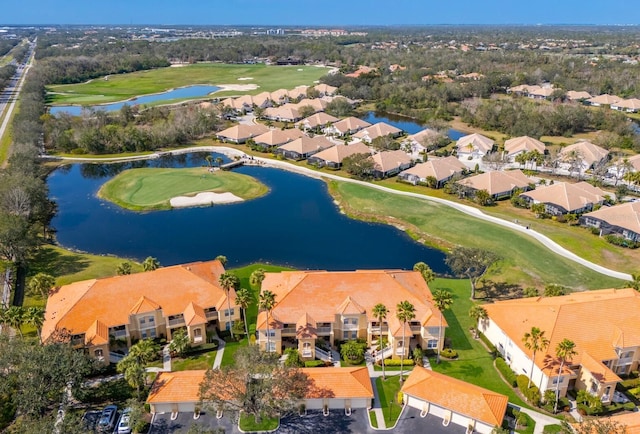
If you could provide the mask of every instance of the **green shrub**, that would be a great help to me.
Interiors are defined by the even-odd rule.
[[[532,383],[530,388],[528,387],[529,383],[529,378],[525,375],[517,375],[517,383],[518,387],[529,403],[537,406],[539,404],[541,397],[540,391],[538,387]]]
[[[594,227],[590,227],[590,232],[594,235],[600,235],[600,228]]]
[[[504,359],[498,356],[495,361],[496,368],[497,368],[507,382],[513,387],[517,387],[517,379],[516,375],[506,363]]]
[[[499,353],[498,352],[496,348],[488,339],[484,334],[478,331],[478,335],[481,341],[485,344],[492,356],[492,357],[496,358]]]
[[[635,403],[631,402],[628,402],[623,404],[623,409],[626,410],[631,411],[635,410],[636,406]]]
[[[308,368],[319,367],[323,367],[325,366],[325,362],[321,360],[314,360],[310,361],[306,361],[304,362],[304,366]]]
[[[385,366],[401,366],[401,360],[399,359],[385,359],[384,362]],[[406,366],[413,366],[415,362],[411,359],[405,359],[403,365]]]
[[[611,244],[632,249],[636,249],[636,248],[640,247],[640,243],[634,241],[628,240],[622,237],[613,234],[609,234],[604,236],[605,240]]]
[[[441,350],[440,355],[443,357],[451,359],[457,358],[458,355],[456,351],[452,349],[448,348],[444,348],[446,349]]]

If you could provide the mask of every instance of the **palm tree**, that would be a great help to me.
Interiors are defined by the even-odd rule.
[[[531,386],[533,370],[534,370],[534,364],[537,351],[541,350],[545,350],[549,344],[549,340],[544,335],[545,332],[540,330],[538,327],[532,327],[530,331],[525,333],[523,337],[524,346],[533,352],[532,360],[531,365],[531,369],[529,375],[529,381],[528,385],[529,389]]]
[[[557,344],[555,351],[557,356],[561,361],[558,372],[558,378],[556,384],[556,396],[554,408],[554,413],[558,412],[557,411],[557,406],[559,398],[559,389],[562,371],[565,363],[567,359],[571,360],[574,355],[577,355],[577,351],[575,349],[576,344],[572,341],[566,338]]]
[[[401,364],[400,383],[404,382],[403,381],[403,370],[405,353],[406,345],[405,341],[406,329],[406,323],[411,320],[415,318],[415,309],[414,305],[409,302],[405,300],[398,303],[396,309],[397,309],[396,314],[397,319],[403,323],[402,348],[401,360]]]
[[[159,261],[156,258],[149,256],[143,261],[143,268],[145,272],[148,271],[152,271],[158,269],[160,265]]]
[[[5,310],[5,320],[7,325],[15,329],[19,332],[20,336],[23,337],[23,334],[21,330],[21,327],[24,322],[23,317],[23,308],[20,306],[11,306]]]
[[[137,358],[140,363],[144,366],[154,360],[157,356],[160,350],[160,346],[151,338],[146,338],[148,339],[143,339],[138,342],[130,347],[128,354],[133,357]]]
[[[265,277],[265,270],[261,268],[258,268],[251,273],[250,278],[250,283],[251,285],[260,287],[261,284]]]
[[[273,308],[275,304],[275,294],[268,290],[260,292],[259,307],[260,310],[265,310],[267,318],[266,323],[267,329],[266,336],[267,334],[266,350],[268,353],[270,348],[269,329],[269,315]]]
[[[229,316],[229,328],[232,340],[234,338],[233,331],[233,320],[231,316],[230,299],[230,293],[231,289],[237,289],[240,283],[238,277],[231,273],[226,272],[222,274],[219,278],[219,283],[223,288],[226,292],[227,298],[227,304],[228,306],[227,313]]]
[[[206,157],[205,155],[205,160],[209,166],[210,167],[212,166],[213,156],[211,155],[207,155]]]
[[[228,260],[226,256],[222,255],[219,255],[214,259],[220,261],[223,266],[226,266]]]
[[[629,286],[629,287],[633,288],[637,291],[640,291],[640,273],[638,274],[631,274],[632,280],[627,282],[627,283]]]
[[[217,165],[219,166],[217,167],[221,167],[223,162],[224,161],[222,157],[217,157],[215,160]]]
[[[237,291],[236,296],[236,303],[241,309],[245,327],[245,332],[248,340],[249,339],[248,324],[246,315],[246,311],[247,307],[251,304],[252,300],[252,296],[250,291],[246,288],[242,288]]]
[[[33,276],[29,281],[29,288],[31,292],[36,293],[41,295],[45,300],[49,292],[55,285],[55,278],[48,274],[40,272]]]
[[[433,271],[426,263],[422,262],[418,262],[413,266],[413,270],[415,271],[419,271],[427,284],[431,283],[435,278],[435,274]]]
[[[32,306],[27,308],[23,315],[23,320],[25,324],[31,325],[35,327],[39,338],[41,339],[41,329],[44,322],[45,316],[45,309],[41,307]]]
[[[486,310],[483,306],[476,304],[475,304],[470,308],[469,312],[469,316],[474,319],[475,322],[477,326],[473,328],[477,331],[479,324],[479,322],[488,318],[488,314]],[[475,338],[477,338],[477,333],[475,333]]]
[[[443,321],[444,311],[450,308],[453,303],[453,299],[452,294],[448,291],[441,289],[439,289],[434,292],[433,297],[434,304],[440,312],[440,325],[438,335],[437,359],[437,363],[440,363],[440,356],[442,336]]]
[[[383,380],[386,379],[385,369],[384,362],[384,348],[382,345],[382,322],[386,317],[389,312],[386,306],[382,303],[378,303],[373,307],[372,312],[373,316],[378,319],[379,325],[379,338],[380,348],[382,356],[381,360],[382,364]]]

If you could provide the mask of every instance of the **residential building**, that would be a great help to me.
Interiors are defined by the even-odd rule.
[[[329,96],[334,96],[338,88],[336,87],[321,83],[313,87],[317,91],[318,91],[320,97]]]
[[[609,416],[609,420],[618,424],[626,428],[625,434],[640,434],[640,412],[631,412],[633,413],[618,414],[612,415],[614,416]]]
[[[631,202],[609,207],[603,207],[598,210],[583,215],[580,219],[581,224],[590,227],[599,228],[602,235],[613,234],[634,242],[640,242],[640,202]]]
[[[269,315],[269,336],[267,340],[267,316],[265,311],[259,313],[257,323],[258,342],[261,348],[270,350],[281,354],[286,347],[298,348],[303,359],[310,360],[316,357],[316,343],[321,340],[332,346],[343,340],[365,339],[369,346],[378,344],[381,336],[389,343],[383,357],[398,357],[404,352],[405,358],[416,345],[432,350],[443,347],[444,331],[439,328],[447,326],[446,321],[433,303],[431,292],[419,272],[394,270],[358,270],[353,272],[298,271],[275,273],[267,273],[262,285],[262,291],[269,290],[275,294],[275,306]],[[405,328],[396,316],[396,305],[405,300],[414,305],[416,317]],[[381,325],[372,314],[373,307],[380,302],[390,311]],[[405,346],[401,343],[404,332]]]
[[[640,99],[632,98],[633,99],[621,100],[612,104],[611,108],[615,110],[624,111],[630,113],[637,113],[640,109]]]
[[[324,112],[320,112],[299,121],[295,125],[296,127],[305,131],[312,130],[316,130],[324,128],[338,121],[339,119]]]
[[[560,167],[571,172],[579,170],[580,173],[583,173],[590,169],[596,168],[604,164],[607,160],[609,155],[609,151],[588,141],[579,141],[562,149],[559,154],[560,161]]]
[[[316,112],[323,112],[329,103],[323,99],[310,99],[304,98],[299,101],[295,106],[300,112],[303,107],[310,107]]]
[[[278,89],[278,90],[271,92],[271,100],[277,105],[279,105],[284,104],[289,102],[289,94],[288,90],[284,89]]]
[[[600,106],[610,106],[619,102],[622,98],[614,95],[604,94],[603,95],[599,95],[586,100],[586,102],[593,106],[599,107]]]
[[[494,141],[480,134],[475,133],[460,138],[456,144],[457,154],[459,159],[480,159],[493,151]]]
[[[550,97],[556,89],[551,86],[529,86],[527,92],[527,97],[533,99],[546,99]]]
[[[416,185],[419,183],[429,183],[428,178],[433,178],[435,182],[434,188],[439,188],[443,187],[445,183],[457,175],[461,175],[467,170],[466,166],[459,161],[456,157],[451,156],[443,158],[434,158],[403,171],[397,177],[406,182]]]
[[[392,176],[412,166],[413,160],[403,150],[397,150],[393,151],[385,151],[375,154],[371,157],[374,163],[373,173],[373,177],[380,179]]]
[[[303,136],[304,134],[300,129],[271,129],[271,130],[254,138],[255,145],[258,146],[264,150],[269,150],[290,142]]]
[[[404,132],[398,128],[383,122],[380,122],[364,128],[354,134],[354,138],[359,139],[367,143],[370,143],[378,137],[382,137],[389,136],[393,138],[400,136]]]
[[[187,371],[165,372],[159,372],[156,377],[152,386],[146,402],[149,404],[151,414],[162,413],[196,412],[196,407],[201,407],[200,392],[200,384],[204,381],[206,370],[185,370]]]
[[[401,390],[406,404],[421,411],[420,417],[438,417],[443,419],[443,424],[453,423],[467,429],[467,433],[471,432],[490,434],[496,426],[501,427],[505,415],[508,403],[508,397],[504,395],[491,391],[422,367],[415,367],[404,383]]]
[[[531,180],[521,171],[519,170],[501,171],[495,171],[487,172],[458,181],[458,184],[462,186],[471,194],[475,194],[475,191],[486,190],[491,196],[495,200],[511,197],[516,190],[521,190],[526,191],[530,189]]]
[[[417,133],[407,136],[403,143],[409,147],[412,158],[417,159],[422,159],[424,154],[428,151],[427,146],[431,143],[435,141],[440,135],[437,131],[429,128],[422,130]]]
[[[268,132],[269,128],[261,124],[254,124],[250,125],[244,124],[239,124],[216,133],[216,136],[220,141],[241,144],[246,142],[247,140]]]
[[[479,322],[478,328],[497,349],[516,373],[529,376],[542,392],[559,388],[560,396],[564,396],[568,390],[585,390],[589,393],[600,398],[603,403],[609,403],[612,399],[620,375],[625,375],[638,368],[640,357],[640,324],[637,320],[640,309],[640,293],[631,288],[625,289],[610,289],[580,292],[558,297],[534,297],[496,302],[484,305],[489,317]],[[548,347],[537,351],[532,365],[533,352],[524,345],[523,336],[531,330],[534,326],[545,332],[545,336],[549,341]],[[565,338],[575,343],[576,355],[566,361],[562,371],[558,372],[562,362],[556,355],[556,347]]]
[[[192,343],[196,345],[206,343],[207,331],[230,328],[231,322],[241,319],[239,309],[235,302],[235,292],[231,290],[228,310],[227,293],[218,283],[219,278],[225,271],[219,260],[158,268],[148,272],[82,281],[63,286],[51,294],[47,301],[42,337],[44,343],[58,331],[65,330],[71,334],[73,344],[87,349],[90,355],[106,363],[110,362],[110,353],[116,346],[124,351],[139,339],[164,337],[169,341],[175,329],[186,329]]]
[[[267,119],[274,121],[281,122],[295,122],[299,121],[303,117],[300,113],[299,108],[297,104],[287,103],[283,105],[278,107],[272,107],[265,109],[262,118]]]
[[[350,117],[343,119],[324,129],[325,134],[333,134],[339,136],[349,135],[353,134],[357,132],[363,128],[369,127],[371,124],[365,121],[355,117]]]
[[[571,101],[584,101],[589,99],[592,98],[592,95],[585,91],[573,91],[571,90],[566,92],[566,98]]]
[[[577,214],[581,214],[592,210],[595,205],[602,205],[605,201],[608,194],[601,189],[583,181],[575,184],[560,182],[551,185],[538,187],[537,189],[525,192],[519,196],[523,198],[529,203],[541,203],[545,205],[545,212],[550,215],[555,216],[563,215],[568,213]]]
[[[546,147],[544,143],[528,136],[522,136],[506,140],[504,144],[505,156],[507,162],[514,163],[517,156],[521,154],[535,151],[542,155],[544,155]]]
[[[305,159],[323,150],[335,145],[323,136],[317,136],[311,137],[304,135],[303,136],[277,148],[274,152],[277,154],[282,155],[287,159],[300,160]]]
[[[288,91],[288,95],[290,99],[297,100],[298,100],[302,99],[306,97],[307,91],[309,88],[309,86],[301,85],[303,86],[298,86]]]
[[[371,154],[371,151],[368,146],[361,142],[357,142],[349,145],[336,145],[322,151],[308,158],[308,163],[320,167],[328,167],[332,169],[337,169],[341,168],[343,160],[348,157],[357,154]]]

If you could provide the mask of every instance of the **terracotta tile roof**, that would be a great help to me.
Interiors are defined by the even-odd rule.
[[[311,137],[304,135],[299,138],[279,147],[279,149],[296,152],[303,154],[315,151],[319,149],[322,150],[333,146],[335,145],[323,136],[317,136]]]
[[[347,399],[368,398],[373,398],[374,394],[370,378],[366,367],[352,367],[348,368],[330,367],[326,368],[302,368],[301,371],[307,375],[313,383],[307,394],[307,399],[320,398],[343,398]]]
[[[259,135],[254,138],[255,143],[260,144],[265,144],[269,146],[279,146],[301,137],[305,134],[301,130],[293,128],[295,129],[272,129],[263,134]]]
[[[425,179],[431,175],[439,181],[446,179],[456,174],[461,174],[467,167],[455,157],[451,156],[443,158],[433,158],[424,163],[420,163],[402,172],[402,174],[411,174],[417,176],[421,179]]]
[[[215,307],[219,309],[226,304],[226,293],[218,284],[219,276],[224,272],[224,268],[218,260],[158,268],[154,271],[79,282],[64,286],[51,294],[47,301],[42,337],[44,341],[57,329],[65,328],[75,334],[85,333],[97,319],[109,327],[129,324],[129,317],[131,309],[138,306],[137,312],[142,313],[142,305],[147,306],[151,311],[160,306],[165,317],[181,313],[190,302],[205,307]],[[235,304],[235,294],[231,292],[232,304]],[[149,300],[141,303],[143,297]]]
[[[415,397],[473,419],[494,426],[501,426],[505,414],[508,402],[508,397],[454,378],[420,367],[415,367],[405,382],[401,390],[405,394]]]
[[[614,104],[620,101],[621,99],[620,97],[613,95],[606,94],[602,94],[591,98],[587,100],[589,102],[593,104],[602,104],[609,105]]]
[[[605,198],[604,196],[608,194],[601,189],[583,181],[575,184],[560,182],[551,185],[539,187],[535,190],[529,191],[521,194],[520,197],[528,197],[539,203],[547,203],[559,206],[568,212],[579,210],[590,204],[602,203]]]
[[[492,140],[480,134],[476,133],[462,137],[457,141],[456,146],[458,152],[468,152],[468,147],[470,146],[480,151],[485,154],[491,151],[495,142]]]
[[[374,162],[374,168],[383,172],[386,172],[399,167],[403,165],[411,164],[412,161],[410,156],[407,155],[404,151],[400,150],[393,151],[385,151],[375,154],[371,157]]]
[[[270,315],[270,327],[285,323],[295,323],[307,312],[316,322],[334,322],[336,314],[342,309],[354,309],[353,313],[364,311],[370,316],[374,306],[379,303],[385,304],[390,312],[387,317],[392,333],[401,333],[401,323],[392,326],[396,306],[400,301],[407,300],[416,307],[416,320],[424,326],[439,327],[440,313],[433,304],[431,292],[419,272],[396,270],[358,270],[349,272],[307,271],[297,271],[274,273],[265,273],[265,278],[262,284],[262,290],[271,290],[276,296],[276,304],[272,312],[274,319],[272,324]],[[266,312],[259,312],[257,324],[257,329],[261,330],[266,329]],[[446,326],[444,318],[442,323]]]
[[[305,338],[317,338],[317,322],[306,313],[297,321],[296,326],[296,336],[298,339]]]
[[[604,221],[611,225],[620,227],[636,233],[640,235],[640,202],[631,202],[609,207],[603,207],[598,210],[582,215],[585,217],[590,217]]]
[[[164,372],[158,373],[146,402],[151,404],[172,403],[190,403],[200,401],[200,385],[204,379],[206,370],[186,370],[188,371]]]
[[[382,137],[390,135],[397,135],[403,132],[402,130],[391,125],[387,124],[383,122],[380,122],[364,128],[357,132],[354,136],[356,138],[363,138],[368,137],[369,140],[374,140],[375,138]]]
[[[207,321],[206,315],[202,307],[190,302],[184,310],[184,315],[185,325],[190,326],[200,324],[206,324],[208,320]]]
[[[238,140],[245,140],[259,135],[264,133],[268,131],[268,127],[264,125],[260,124],[255,124],[249,125],[243,124],[239,124],[219,132],[216,135],[219,137],[237,141]]]
[[[490,319],[531,359],[533,353],[523,345],[522,336],[534,326],[543,330],[550,343],[546,351],[537,351],[535,363],[538,367],[548,372],[557,362],[555,356],[555,348],[562,339],[567,338],[575,342],[577,354],[571,362],[580,365],[583,354],[588,353],[596,360],[600,361],[618,358],[615,350],[622,342],[625,347],[640,345],[640,324],[637,320],[640,309],[640,293],[632,289],[627,289],[610,289],[573,293],[565,296],[551,297],[536,297],[502,301],[484,305]]]
[[[357,142],[349,145],[336,145],[322,151],[314,155],[314,159],[320,159],[326,162],[341,163],[346,157],[357,154],[371,154],[371,151],[367,145],[361,142]]]
[[[319,112],[304,119],[296,123],[296,126],[305,125],[310,128],[314,128],[319,126],[323,126],[329,123],[333,123],[338,121],[339,119],[324,112]]]
[[[495,171],[487,172],[460,180],[459,184],[469,187],[476,190],[486,190],[492,195],[498,194],[513,190],[515,188],[524,188],[528,186],[531,181],[520,169],[507,171]]]
[[[347,297],[343,302],[337,309],[337,313],[343,314],[365,314],[367,310],[358,303],[358,302],[351,298],[351,296],[347,296]]]
[[[582,160],[589,166],[602,160],[609,154],[609,151],[603,148],[586,141],[581,141],[565,147],[558,153],[561,157],[566,159],[574,151],[576,151]]]
[[[162,307],[157,303],[143,295],[138,301],[131,309],[129,313],[134,315],[145,312],[149,312],[160,309]]]
[[[600,382],[617,382],[622,380],[618,376],[605,365],[600,361],[592,357],[589,353],[585,352],[581,358],[581,366],[586,369]]]
[[[109,337],[108,328],[105,324],[100,321],[96,320],[87,330],[85,336],[85,345],[100,345],[105,344],[109,342]]]
[[[355,117],[348,117],[341,120],[335,123],[334,123],[333,127],[338,131],[343,134],[349,131],[358,131],[363,128],[370,126],[371,124],[365,121]]]
[[[504,146],[507,155],[511,155],[522,151],[527,152],[538,151],[540,154],[544,154],[545,150],[545,144],[538,140],[532,138],[528,136],[523,136],[510,139],[505,141]]]
[[[640,412],[633,412],[631,413],[621,414],[608,417],[610,420],[615,422],[626,427],[626,434],[640,434]],[[615,433],[609,433],[612,434],[617,434]]]

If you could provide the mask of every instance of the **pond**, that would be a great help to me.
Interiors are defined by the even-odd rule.
[[[77,116],[81,115],[83,109],[92,109],[108,111],[113,111],[120,110],[125,104],[132,105],[141,105],[159,101],[203,97],[220,89],[219,87],[210,85],[196,85],[183,87],[160,93],[140,96],[124,101],[108,104],[88,106],[72,105],[50,106],[50,113],[54,115],[62,112],[66,112],[72,115]]]
[[[367,223],[351,219],[340,213],[328,192],[326,184],[319,180],[279,169],[260,167],[242,167],[235,170],[257,178],[271,189],[265,197],[237,204],[142,213],[127,211],[96,197],[96,192],[102,184],[122,170],[133,167],[195,167],[205,165],[205,152],[121,164],[72,164],[57,169],[47,178],[51,196],[58,204],[59,210],[53,221],[59,243],[65,247],[97,254],[110,254],[142,260],[148,256],[156,256],[163,265],[210,259],[220,254],[227,255],[231,268],[259,261],[305,269],[347,270],[377,268],[398,268],[409,269],[418,261],[425,261],[438,273],[448,272],[443,253],[415,242],[403,232],[388,225]]]
[[[368,112],[362,119],[372,124],[383,122],[401,129],[409,134],[414,134],[428,127],[427,125],[418,122],[411,118],[384,113]],[[454,129],[449,129],[447,135],[451,140],[456,141],[467,134]]]

